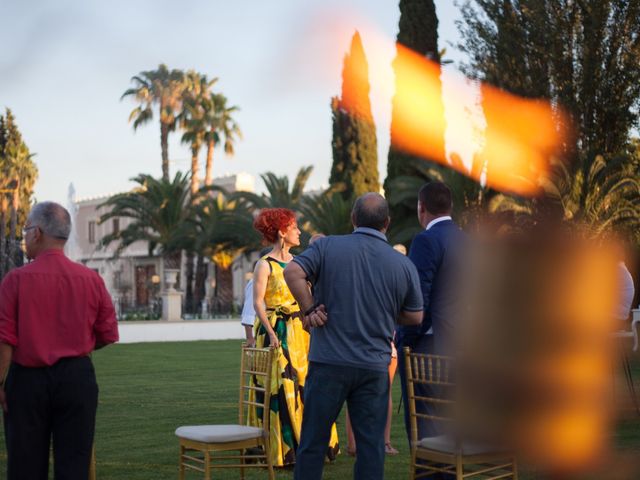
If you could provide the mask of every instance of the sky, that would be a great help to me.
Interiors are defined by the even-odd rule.
[[[214,156],[214,177],[246,171],[256,177],[256,190],[262,190],[259,174],[269,171],[292,178],[301,166],[315,166],[307,186],[313,189],[327,185],[331,166],[331,97],[340,94],[342,62],[355,29],[360,32],[370,67],[371,101],[377,132],[380,179],[384,179],[389,142],[393,72],[391,68],[399,17],[398,1],[386,0],[279,0],[274,2],[211,0],[142,0],[132,1],[36,0],[25,2],[0,1],[0,98],[0,108],[10,107],[40,172],[35,189],[36,200],[53,200],[66,204],[70,182],[79,198],[102,196],[130,189],[133,185],[129,179],[140,173],[162,175],[158,118],[134,132],[127,118],[135,105],[131,99],[120,100],[133,75],[165,62],[170,68],[193,69],[219,79],[213,89],[226,95],[230,104],[241,108],[236,117],[244,135],[231,159],[218,149]],[[458,61],[463,57],[449,44],[459,38],[454,24],[458,12],[451,1],[436,1],[441,48],[447,48],[446,58]],[[189,147],[180,144],[179,133],[169,137],[170,173],[191,168]],[[469,106],[446,112],[449,120],[459,119],[473,109],[473,95],[461,88],[445,86],[445,109],[448,95],[467,96]],[[454,75],[455,64],[446,70]],[[456,76],[459,86],[465,82]]]

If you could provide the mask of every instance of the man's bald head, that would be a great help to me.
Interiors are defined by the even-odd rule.
[[[389,224],[389,207],[387,202],[383,196],[378,193],[370,192],[359,196],[354,204],[352,212],[352,221],[355,227],[366,227],[381,231],[386,230]]]

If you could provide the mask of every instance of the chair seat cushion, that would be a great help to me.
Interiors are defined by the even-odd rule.
[[[259,438],[263,436],[263,429],[256,427],[236,425],[200,425],[196,426],[182,426],[176,429],[175,434],[180,438],[207,443],[224,443],[240,441],[255,438]]]
[[[456,444],[453,436],[449,435],[439,435],[441,436],[429,437],[425,437],[418,442],[419,447],[444,453],[452,454],[456,454]],[[465,442],[461,442],[462,452],[463,455],[474,455],[507,453],[505,449],[497,447],[494,445],[486,445],[467,441]]]

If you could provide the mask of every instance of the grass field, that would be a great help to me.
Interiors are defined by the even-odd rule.
[[[99,480],[160,480],[177,478],[178,443],[173,431],[178,425],[213,423],[232,423],[237,417],[237,394],[240,341],[204,341],[198,342],[134,344],[112,346],[93,354],[101,392],[96,429],[97,471]],[[405,479],[408,475],[408,448],[400,414],[393,418],[392,442],[402,453],[396,457],[387,457],[385,467],[385,479]],[[626,421],[619,429],[617,437],[619,445],[626,449],[640,447],[640,420]],[[354,459],[342,453],[334,464],[326,465],[324,479],[344,480],[351,478]],[[216,470],[213,478],[239,478],[238,470]],[[343,453],[346,446],[343,415],[340,416],[338,427]],[[6,455],[3,444],[0,450],[0,478],[4,478]],[[248,472],[248,478],[266,478],[266,471],[261,469]],[[277,479],[292,478],[291,470],[280,470],[276,472]],[[399,399],[399,382],[394,383],[394,402]],[[190,478],[202,478],[192,474]],[[520,478],[534,478],[524,475]]]

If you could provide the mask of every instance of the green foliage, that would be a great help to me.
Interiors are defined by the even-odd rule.
[[[423,56],[428,58],[439,64],[440,60],[440,53],[438,47],[438,20],[433,0],[400,0],[400,10],[399,31],[397,37],[398,42]],[[387,166],[387,175],[384,185],[385,192],[392,190],[391,183],[397,177],[406,176],[415,177],[420,186],[431,178],[424,176],[424,169],[415,167],[420,164],[419,160],[429,163],[428,167],[436,167],[432,159],[419,157],[402,152],[392,147],[396,142],[392,134]],[[401,203],[392,206],[391,211],[392,221],[389,234],[395,239],[397,229],[405,230],[408,225],[418,225],[413,220],[415,216],[415,204],[409,207]],[[434,117],[433,125],[443,125],[441,141],[433,148],[440,153],[438,158],[445,158],[444,131],[444,106],[441,100],[437,105],[432,105],[431,109],[438,118]],[[396,96],[392,102],[392,131],[398,107]],[[400,72],[396,72],[396,89],[404,82],[398,76]]]
[[[536,214],[548,207],[550,203],[557,202],[565,219],[590,226],[593,232],[598,235],[615,230],[636,233],[638,213],[636,205],[640,204],[639,175],[636,157],[630,150],[630,135],[638,125],[640,98],[640,0],[614,1],[537,0],[492,2],[485,0],[464,2],[459,28],[463,39],[460,48],[469,55],[470,61],[464,68],[467,74],[522,96],[534,98],[546,98],[567,115],[557,115],[558,128],[570,128],[570,132],[558,159],[549,159],[555,164],[551,175],[540,180],[548,198],[526,202],[515,200],[511,205]],[[492,119],[487,116],[487,129],[492,129]]]
[[[33,160],[33,156],[23,139],[11,110],[6,109],[5,116],[0,115],[0,280],[8,270],[21,263],[21,255],[19,247],[20,228],[24,223],[31,207],[33,190],[38,174],[38,170]]]
[[[320,195],[306,196],[300,207],[302,214],[302,222],[304,229],[312,233],[321,233],[325,235],[342,235],[350,233],[354,230],[351,221],[352,200],[347,200],[339,193],[330,190]]]
[[[225,153],[230,156],[234,155],[235,142],[242,137],[242,132],[234,118],[235,113],[240,110],[238,106],[227,106],[228,99],[223,95],[218,93],[212,93],[209,98],[205,112],[205,119],[208,129],[205,135],[205,140],[207,144],[207,157],[206,166],[205,185],[211,185],[213,178],[213,158],[214,148],[222,142]]]
[[[378,176],[377,145],[376,135],[369,97],[368,65],[359,33],[357,31],[353,36],[349,54],[345,56],[342,74],[343,79],[341,97],[334,97],[331,103],[333,126],[333,136],[332,140],[333,162],[329,181],[333,190],[341,192],[346,200],[370,191],[379,191],[380,187]]]
[[[210,258],[214,258],[219,252],[230,252],[233,258],[246,250],[259,250],[261,237],[253,228],[253,208],[251,203],[246,200],[245,192],[227,193],[224,189],[217,187],[208,187],[200,190],[198,199],[193,209],[193,216],[188,220],[192,225],[191,231],[194,235],[193,245],[196,252]]]
[[[100,217],[100,224],[112,218],[128,218],[132,220],[125,228],[107,235],[102,240],[102,245],[108,245],[115,241],[119,242],[118,252],[138,241],[148,242],[150,256],[158,248],[166,261],[174,268],[178,268],[181,250],[189,245],[189,227],[188,220],[192,213],[188,205],[190,195],[189,176],[177,172],[172,182],[162,179],[156,179],[149,175],[141,174],[131,180],[140,186],[129,192],[115,195],[97,207],[110,209]]]
[[[134,130],[153,119],[153,109],[157,104],[161,131],[162,176],[164,180],[169,181],[168,135],[171,131],[175,130],[177,119],[182,110],[183,93],[186,87],[184,71],[175,69],[169,70],[166,65],[160,64],[156,70],[143,71],[130,79],[135,86],[126,90],[120,98],[132,97],[139,105],[130,112],[129,120],[133,122]]]
[[[298,210],[303,199],[303,191],[309,177],[313,170],[313,166],[301,167],[295,178],[292,187],[287,176],[278,176],[272,172],[267,172],[261,175],[261,177],[267,190],[266,194],[259,195],[248,192],[237,192],[254,208],[287,208],[293,210]]]
[[[193,196],[200,187],[199,180],[199,154],[206,137],[209,125],[207,121],[207,113],[214,107],[211,103],[211,87],[217,82],[217,78],[210,80],[206,76],[190,69],[185,76],[185,83],[182,98],[183,107],[179,115],[179,123],[184,132],[181,141],[190,146],[192,156],[191,169],[191,189]]]

